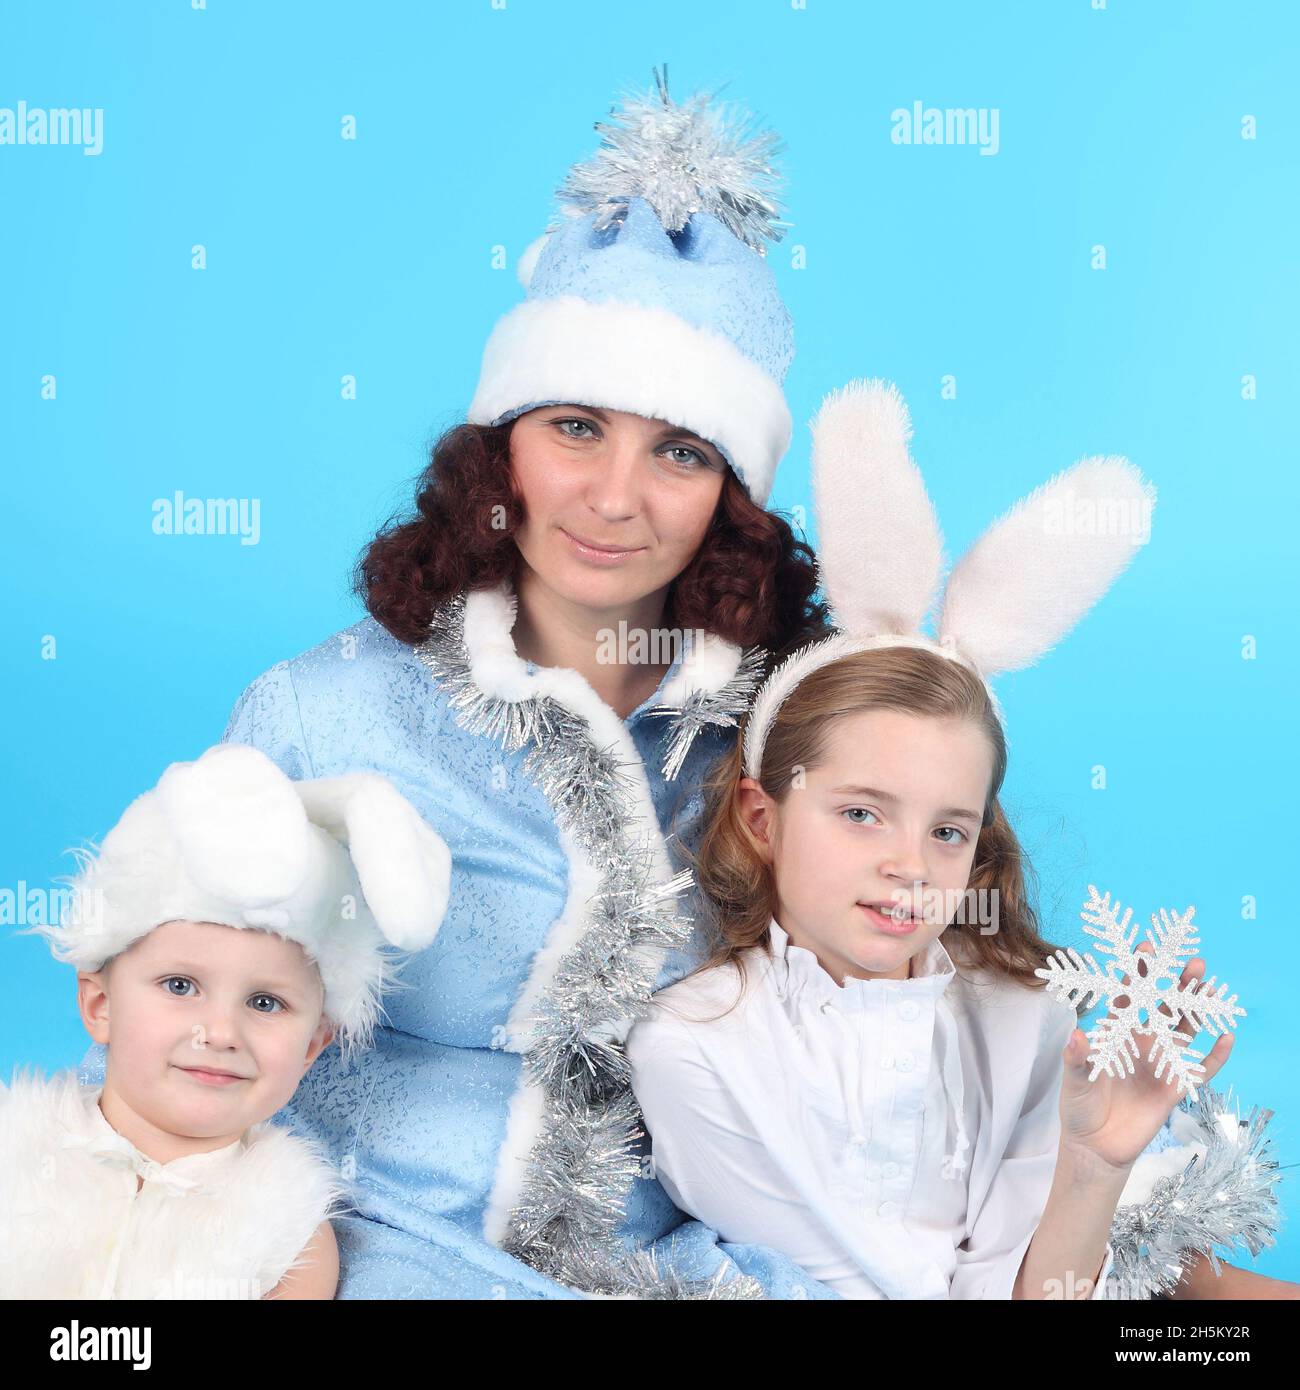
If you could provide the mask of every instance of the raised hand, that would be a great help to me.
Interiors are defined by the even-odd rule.
[[[1104,1072],[1090,1082],[1089,1041],[1083,1030],[1075,1028],[1063,1053],[1064,1073],[1061,1096],[1061,1145],[1081,1161],[1117,1171],[1129,1168],[1154,1137],[1184,1095],[1168,1072],[1158,1079],[1141,1035],[1136,1038],[1141,1049],[1132,1075],[1112,1076]],[[1223,1033],[1203,1061],[1204,1072],[1197,1084],[1209,1084],[1224,1065],[1232,1048],[1233,1034]],[[1179,988],[1205,977],[1205,959],[1196,957],[1187,962],[1180,977]],[[1198,1029],[1185,1013],[1180,1012],[1174,1027],[1184,1043],[1190,1043]],[[1153,943],[1146,939],[1137,948],[1137,952],[1153,952]],[[1173,1016],[1167,1004],[1159,1006],[1166,1017]],[[1125,984],[1131,983],[1128,975],[1122,976]],[[1107,1017],[1115,1017],[1113,1007]]]

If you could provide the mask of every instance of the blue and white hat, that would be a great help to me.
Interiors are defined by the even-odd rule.
[[[395,984],[401,957],[430,946],[444,917],[450,893],[451,855],[446,844],[388,779],[370,771],[294,781],[256,747],[220,743],[194,761],[171,763],[154,788],[136,797],[97,850],[77,850],[80,871],[71,880],[62,921],[29,929],[45,938],[57,960],[94,972],[161,924],[182,920],[269,931],[300,944],[319,970],[324,990],[324,1013],[334,1024],[343,1050],[369,1047],[382,1014],[382,995]]]
[[[597,123],[603,146],[590,161],[574,166],[558,193],[565,221],[543,234],[520,258],[519,275],[528,297],[498,320],[485,348],[479,383],[466,419],[472,424],[499,425],[542,405],[570,402],[636,413],[689,430],[711,443],[724,455],[758,506],[766,502],[777,465],[790,444],[793,422],[781,387],[794,353],[792,323],[765,255],[764,241],[781,238],[772,194],[778,177],[770,162],[779,144],[772,131],[753,135],[728,124],[703,94],[679,106],[667,98],[666,68],[655,95],[625,98],[611,123]]]

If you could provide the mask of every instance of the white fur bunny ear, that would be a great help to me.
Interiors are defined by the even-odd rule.
[[[819,572],[837,628],[858,637],[918,633],[935,596],[942,565],[942,538],[920,474],[907,451],[912,432],[906,404],[894,384],[878,379],[854,381],[827,396],[812,424],[812,475],[817,514]]]
[[[1126,458],[1114,456],[1088,458],[1067,469],[1021,500],[987,530],[954,568],[947,585],[938,628],[940,639],[949,639],[988,676],[1029,666],[1064,637],[1107,590],[1147,539],[1156,490]]]
[[[192,762],[173,763],[156,786],[157,801],[191,878],[204,891],[229,902],[255,908],[287,899],[301,886],[313,862],[311,838],[306,815],[289,778],[260,750],[247,745],[217,745]]]
[[[432,943],[446,911],[450,888],[451,856],[447,845],[388,780],[374,773],[353,773],[293,783],[309,819],[348,847],[364,897],[383,936],[396,947],[413,952]]]

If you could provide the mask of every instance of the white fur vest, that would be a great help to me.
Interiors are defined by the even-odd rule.
[[[147,1158],[109,1125],[97,1103],[102,1088],[81,1087],[73,1070],[48,1078],[15,1075],[9,1088],[0,1083],[0,1299],[259,1299],[271,1291],[296,1260],[321,1222],[347,1208],[344,1189],[331,1166],[311,1143],[266,1120],[224,1149],[186,1156],[162,1165]]]

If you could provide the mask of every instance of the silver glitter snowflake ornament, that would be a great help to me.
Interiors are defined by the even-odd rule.
[[[575,217],[596,211],[595,227],[598,231],[622,220],[632,197],[644,198],[669,234],[681,231],[693,213],[713,214],[732,234],[761,255],[784,234],[775,197],[782,181],[772,161],[783,146],[775,131],[754,131],[750,115],[727,116],[722,107],[711,106],[712,95],[702,92],[679,104],[668,98],[666,63],[662,75],[654,69],[657,94],[625,96],[609,120],[594,125],[602,137],[601,148],[589,159],[573,166],[557,193],[567,216]]]
[[[1156,1062],[1154,1076],[1177,1081],[1180,1093],[1193,1093],[1206,1069],[1198,1063],[1203,1055],[1187,1046],[1202,1029],[1217,1036],[1246,1014],[1224,983],[1215,990],[1215,976],[1179,987],[1181,973],[1200,941],[1193,925],[1194,906],[1182,913],[1162,909],[1151,917],[1153,931],[1146,934],[1155,949],[1149,953],[1134,949],[1139,928],[1128,929],[1132,911],[1121,906],[1089,884],[1089,900],[1080,911],[1086,932],[1100,940],[1100,952],[1113,956],[1103,970],[1089,952],[1081,956],[1073,947],[1058,951],[1035,974],[1045,980],[1050,995],[1076,1008],[1104,1000],[1110,1011],[1089,1033],[1092,1082],[1102,1072],[1120,1078],[1135,1073],[1134,1059],[1141,1055],[1138,1037],[1151,1040],[1147,1060]],[[1191,1034],[1175,1031],[1183,1014],[1194,1030]]]

